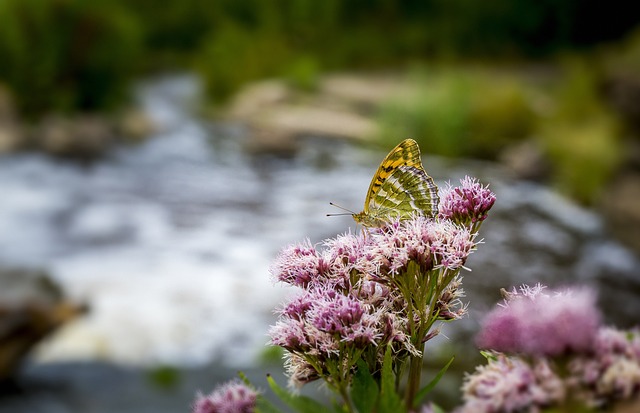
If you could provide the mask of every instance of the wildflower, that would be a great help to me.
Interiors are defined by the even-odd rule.
[[[536,360],[532,366],[518,357],[508,357],[502,354],[497,354],[485,365],[479,366],[473,374],[466,376],[463,386],[463,393],[464,405],[455,410],[456,413],[483,413],[536,412],[545,407],[553,406],[561,402],[565,396],[565,388],[559,377],[553,373],[547,362],[543,359]]]
[[[436,320],[453,320],[461,317],[467,309],[460,300],[463,295],[459,274],[469,255],[475,248],[474,237],[469,228],[460,226],[449,220],[438,220],[416,215],[413,219],[393,221],[383,228],[375,228],[359,235],[349,233],[324,241],[317,250],[309,241],[284,248],[270,270],[275,279],[304,289],[301,293],[289,301],[279,312],[279,320],[269,330],[270,344],[286,348],[287,370],[291,385],[297,386],[321,378],[334,390],[343,395],[351,383],[358,359],[364,360],[370,373],[380,372],[386,348],[392,347],[395,366],[400,370],[406,361],[421,358],[424,343],[438,334],[439,330],[434,324]],[[410,366],[411,385],[414,395],[418,388],[420,363],[412,362]]]
[[[436,307],[438,318],[442,320],[453,320],[462,318],[467,312],[467,306],[461,301],[461,297],[464,297],[464,291],[461,287],[462,282],[461,277],[456,276],[446,288],[438,300]]]
[[[384,278],[407,271],[408,264],[412,261],[417,264],[423,273],[434,269],[443,268],[453,271],[460,270],[475,247],[473,236],[468,229],[460,227],[450,221],[436,221],[419,216],[412,220],[401,221],[381,232],[371,234],[372,241],[364,247],[364,253],[356,264],[356,268],[366,268],[372,264],[376,270],[372,275],[378,278]]]
[[[211,394],[207,395],[198,394],[192,408],[192,413],[254,413],[256,406],[258,392],[238,380],[233,380],[217,387]]]
[[[304,243],[290,246],[284,249],[279,255],[270,269],[271,274],[280,281],[297,286],[304,287],[310,283],[313,279],[317,278],[324,268],[320,255],[307,239]]]
[[[486,187],[481,185],[477,179],[467,176],[461,180],[461,186],[453,188],[450,184],[449,187],[444,189],[439,206],[439,217],[442,219],[449,219],[459,224],[467,226],[477,230],[481,222],[487,218],[487,214],[494,204],[496,199],[495,194]]]
[[[504,304],[498,306],[486,316],[476,341],[480,348],[512,353],[519,353],[536,356],[555,356],[570,352],[585,352],[591,349],[600,321],[600,315],[595,306],[595,297],[591,290],[581,289],[544,293],[544,287],[540,286],[533,287],[523,286],[519,292],[513,290]]]
[[[569,381],[571,387],[581,394],[592,407],[599,407],[615,401],[632,399],[640,394],[640,330],[623,331],[607,327],[603,327],[597,332],[592,354],[580,355],[571,361],[569,365],[570,374]]]

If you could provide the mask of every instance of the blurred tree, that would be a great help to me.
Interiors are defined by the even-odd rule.
[[[0,3],[0,56],[4,57],[0,69],[0,79],[7,83],[14,93],[17,103],[23,114],[36,115],[49,111],[94,110],[109,108],[121,101],[140,57],[140,34],[135,22],[127,11],[115,2],[71,0],[5,0]]]

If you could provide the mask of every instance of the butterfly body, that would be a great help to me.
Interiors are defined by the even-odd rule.
[[[439,200],[437,187],[432,179],[423,169],[418,143],[411,139],[406,139],[396,146],[383,160],[372,180],[367,193],[363,211],[352,215],[356,222],[366,227],[381,227],[393,219],[407,219],[416,214],[433,217],[437,213]]]

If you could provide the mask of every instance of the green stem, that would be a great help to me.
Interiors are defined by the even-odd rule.
[[[423,351],[420,356],[411,356],[410,359],[409,373],[405,403],[406,407],[408,411],[413,408],[412,404],[414,399],[417,394],[420,385],[423,361]]]

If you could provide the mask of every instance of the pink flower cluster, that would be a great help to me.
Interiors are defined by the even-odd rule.
[[[571,387],[589,401],[589,406],[600,407],[618,400],[628,400],[640,395],[640,329],[623,331],[608,327],[604,327],[599,330],[594,342],[592,353],[577,356],[568,364],[571,375],[569,382]]]
[[[536,356],[555,356],[570,352],[584,352],[590,350],[600,324],[600,315],[595,305],[595,296],[590,289],[582,289],[545,292],[544,287],[539,285],[534,287],[524,286],[518,291],[514,289],[508,296],[507,300],[487,315],[477,338],[477,343],[480,348],[509,353],[517,353]]]
[[[192,409],[192,413],[253,413],[255,410],[258,396],[258,392],[238,380],[233,380],[217,387],[211,394],[207,395],[198,394]]]
[[[630,400],[640,395],[640,330],[621,331],[600,325],[600,315],[595,306],[595,296],[592,291],[584,288],[560,291],[548,291],[540,284],[532,287],[526,286],[505,293],[507,299],[486,317],[477,340],[481,347],[511,354],[511,356],[498,353],[492,357],[487,365],[478,368],[474,374],[467,376],[463,387],[465,403],[458,412],[495,412],[540,411],[543,407],[574,406],[581,405],[585,408],[601,408],[617,402]]]
[[[561,380],[552,370],[545,360],[539,359],[532,365],[517,357],[508,357],[498,353],[494,358],[489,360],[488,364],[478,367],[475,373],[466,377],[463,388],[464,405],[454,412],[459,413],[537,412],[546,407],[556,405],[565,398],[565,388]]]
[[[473,236],[468,230],[447,220],[438,221],[418,216],[411,220],[393,222],[387,227],[358,235],[346,234],[324,242],[321,249],[315,249],[309,241],[283,249],[270,269],[275,279],[303,288],[302,292],[289,301],[279,312],[279,320],[270,330],[271,344],[283,347],[297,357],[289,356],[289,373],[293,382],[300,384],[328,373],[316,369],[324,363],[315,363],[316,370],[314,374],[303,358],[310,356],[323,361],[339,358],[341,354],[353,350],[376,349],[390,343],[402,354],[420,354],[419,349],[411,345],[405,299],[393,281],[410,273],[414,281],[427,286],[429,276],[447,280],[450,285],[442,285],[442,295],[436,306],[440,320],[460,318],[466,309],[459,299],[462,293],[459,278],[454,278],[474,248]],[[424,280],[414,279],[423,276]]]
[[[444,219],[449,219],[459,223],[474,226],[487,218],[487,214],[494,204],[496,199],[495,194],[488,189],[488,186],[482,186],[476,178],[467,176],[461,180],[461,185],[455,188],[450,186],[443,191],[439,206],[439,216]]]

